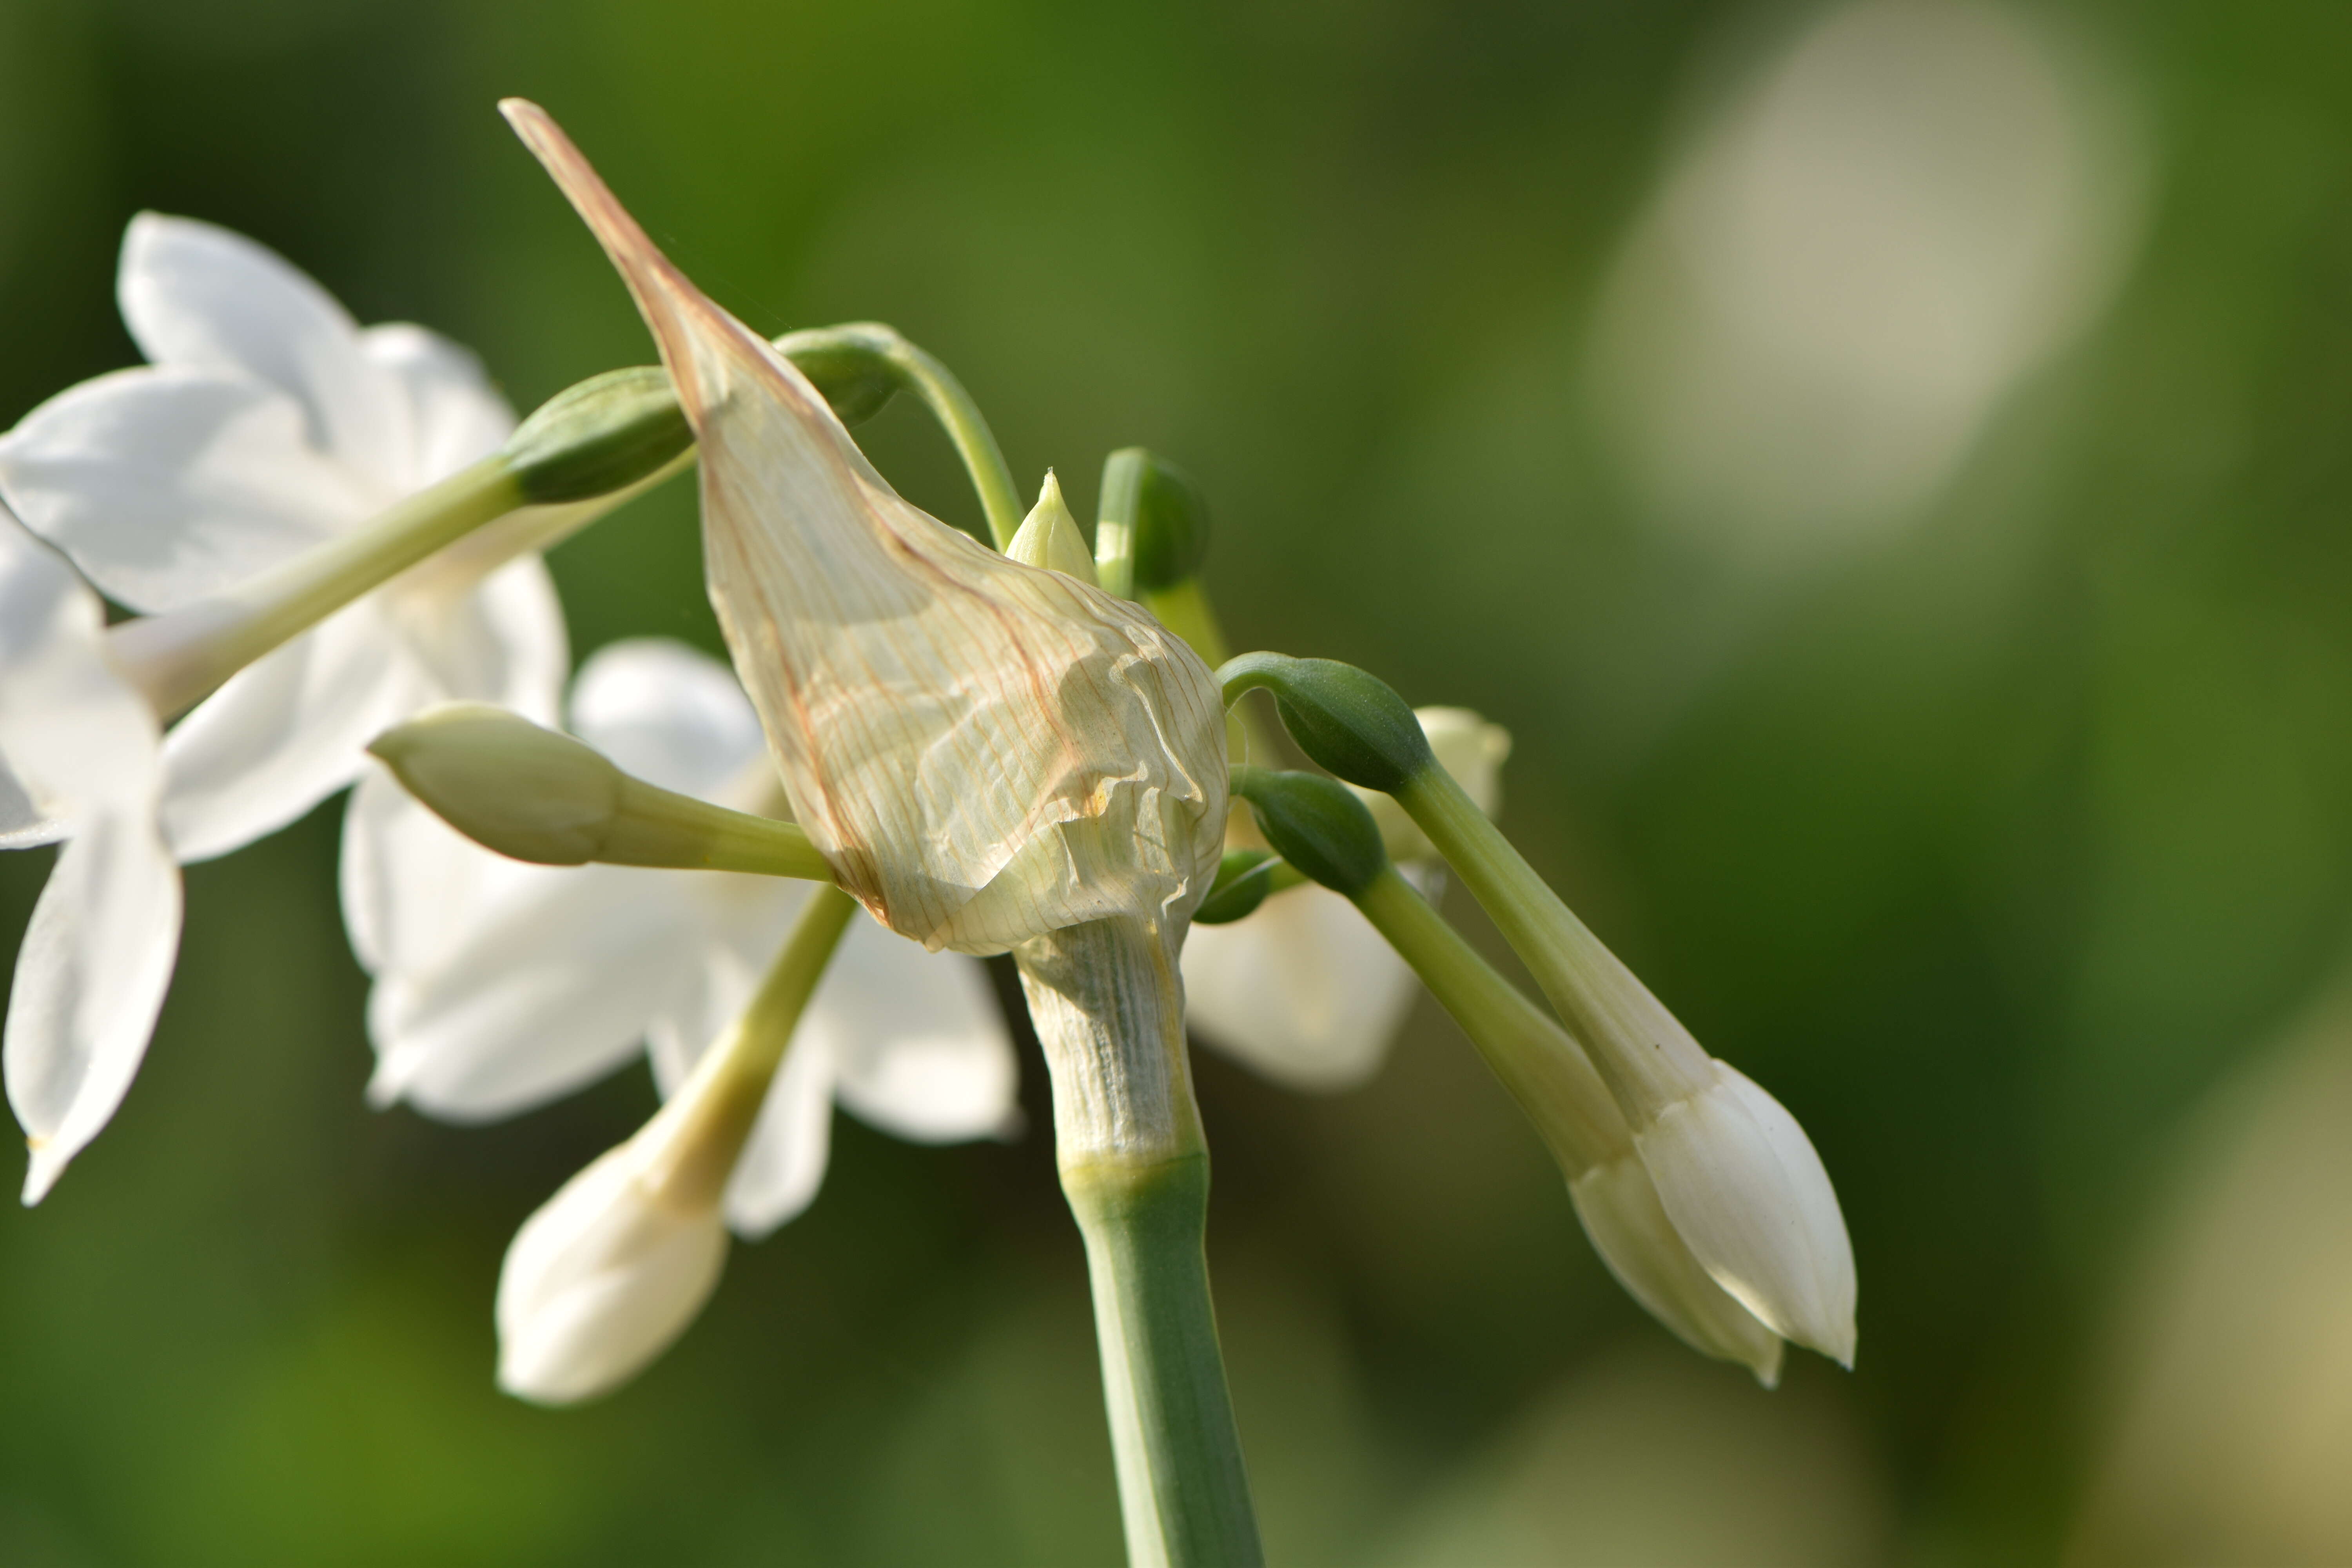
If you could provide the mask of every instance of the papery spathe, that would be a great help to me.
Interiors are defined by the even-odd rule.
[[[1143,610],[1067,575],[1005,559],[908,505],[874,471],[809,382],[765,342],[709,300],[659,253],[551,121],[534,106],[509,100],[505,111],[603,243],[651,326],[700,442],[706,553],[712,599],[770,737],[797,817],[846,889],[889,927],[930,947],[996,952],[1043,932],[1107,917],[1182,918],[1213,878],[1223,827],[1225,764],[1222,699],[1204,665]]]

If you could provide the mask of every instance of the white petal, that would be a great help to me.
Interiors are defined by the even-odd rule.
[[[113,672],[103,653],[102,614],[96,598],[58,556],[0,510],[0,761],[22,803],[17,832],[56,837],[37,824],[68,824],[81,813],[107,804],[130,811],[152,812],[157,777],[155,721],[144,702]]]
[[[569,662],[568,635],[551,576],[538,555],[520,557],[457,594],[394,588],[385,595],[386,613],[398,627],[414,665],[425,679],[419,701],[482,700],[511,710],[541,725],[554,726]]]
[[[933,954],[863,917],[854,920],[802,1023],[803,1035],[828,1038],[838,1074],[835,1093],[842,1104],[873,1125],[903,1138],[928,1142],[956,1142],[1000,1134],[1017,1123],[1017,1062],[1003,1015],[981,963],[961,954]]]
[[[520,895],[519,889],[560,874],[551,868],[528,866],[484,849],[450,827],[407,794],[385,769],[373,764],[357,783],[346,808],[341,846],[341,887],[343,913],[355,953],[370,973],[418,974],[449,960],[501,900]]]
[[[724,1205],[728,1226],[748,1240],[762,1237],[803,1211],[817,1194],[828,1159],[835,1073],[828,1041],[799,1031],[770,1089],[725,1194]]]
[[[1344,896],[1311,884],[1278,893],[1244,919],[1228,925],[1192,927],[1181,953],[1189,1022],[1207,1042],[1287,1087],[1308,1091],[1336,1091],[1360,1085],[1377,1068],[1418,991],[1412,971]]]
[[[22,848],[55,842],[70,831],[70,822],[47,815],[34,803],[29,787],[16,778],[4,763],[0,763],[0,849]]]
[[[184,863],[225,854],[287,825],[356,778],[367,764],[364,743],[420,704],[419,683],[374,598],[350,605],[316,628],[240,671],[171,731],[164,743],[166,775],[163,814],[167,836]]]
[[[717,796],[748,765],[766,753],[757,716],[729,667],[677,641],[648,637],[618,641],[601,649],[582,665],[569,704],[571,727],[576,734],[626,772],[674,791],[706,798]]]
[[[410,407],[413,444],[394,487],[405,491],[425,488],[499,449],[517,423],[510,406],[492,384],[478,356],[467,348],[425,328],[405,322],[370,327],[358,334],[362,355],[394,377]]]
[[[495,1312],[500,1344],[499,1384],[510,1394],[541,1403],[566,1404],[594,1396],[627,1380],[682,1334],[717,1285],[727,1252],[726,1230],[714,1213],[677,1211],[646,1194],[638,1184],[640,1160],[634,1145],[625,1144],[592,1163],[525,1222],[508,1252],[500,1275]]]
[[[1702,1093],[1670,1106],[1653,1125],[1635,1129],[1636,1145],[1674,1226],[1716,1281],[1776,1332],[1851,1366],[1854,1349],[1856,1279],[1851,1247],[1833,1189],[1817,1153],[1794,1118],[1766,1092],[1728,1065],[1715,1061],[1715,1083]]]
[[[38,406],[0,442],[0,486],[26,524],[65,551],[108,596],[143,613],[173,608],[235,585],[364,519],[395,494],[308,445],[300,406],[270,386],[217,370],[171,368],[122,371],[71,388]]]
[[[1709,1278],[1668,1220],[1644,1167],[1630,1152],[1622,1158],[1587,1170],[1569,1184],[1572,1203],[1585,1231],[1610,1272],[1643,1307],[1685,1342],[1704,1353],[1746,1364],[1767,1388],[1776,1385],[1783,1357],[1783,1341]]]
[[[614,1068],[632,1056],[653,1017],[672,1007],[696,965],[698,936],[692,916],[681,908],[680,873],[609,867],[548,868],[471,928],[446,961],[430,971],[380,978],[370,1002],[370,1029],[380,1057],[370,1096],[379,1103],[403,1099],[432,1115],[457,1121],[488,1121],[558,1097]]]
[[[222,227],[192,220],[142,212],[127,227],[117,290],[125,323],[147,357],[155,364],[234,370],[281,390],[303,406],[310,441],[395,491],[406,489],[407,455],[416,449],[410,408],[398,376],[367,356],[353,320],[324,289],[268,248]]]
[[[20,949],[6,1023],[5,1075],[8,1095],[33,1150],[23,1202],[37,1203],[73,1157],[105,1126],[125,1094],[144,1054],[175,960],[182,910],[180,877],[149,816],[136,810],[104,810],[81,822],[52,868]]]

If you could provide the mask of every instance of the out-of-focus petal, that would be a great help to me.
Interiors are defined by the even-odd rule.
[[[56,842],[69,831],[69,822],[45,815],[34,803],[28,788],[0,763],[0,849],[22,848]]]
[[[0,441],[0,489],[26,524],[67,552],[99,588],[121,604],[150,614],[184,605],[247,580],[368,516],[394,495],[308,444],[300,406],[269,385],[217,368],[124,370],[70,388],[38,406]]]
[[[165,740],[164,825],[174,851],[184,863],[223,855],[287,825],[356,778],[367,763],[364,743],[424,701],[415,670],[405,659],[377,600],[369,598],[347,606],[317,628],[242,670],[174,727]]]
[[[625,772],[666,788],[704,798],[715,798],[749,763],[764,755],[765,742],[756,714],[728,667],[677,641],[648,637],[612,643],[585,660],[575,679],[569,707],[572,731]]]
[[[266,247],[215,225],[142,212],[126,229],[117,290],[124,321],[145,355],[155,364],[234,370],[276,387],[301,404],[311,445],[359,468],[377,483],[399,491],[417,442],[400,378],[365,353],[356,323],[326,289]]]
[[[829,1155],[835,1068],[826,1039],[800,1030],[764,1100],[752,1132],[725,1193],[724,1210],[729,1227],[748,1240],[763,1237],[805,1210],[819,1190]]]
[[[355,953],[370,973],[418,974],[448,961],[505,899],[520,896],[520,889],[562,877],[562,870],[516,862],[474,844],[415,800],[379,765],[362,775],[346,806],[341,846],[341,892],[346,925]]]
[[[438,481],[498,449],[516,427],[513,410],[492,384],[478,357],[467,348],[425,328],[408,323],[389,323],[368,328],[359,333],[360,349],[367,360],[389,373],[400,386],[412,412],[413,439],[404,471],[394,480],[397,489],[415,490]]]
[[[552,582],[541,558],[534,555],[515,560],[459,595],[393,591],[383,596],[387,614],[405,639],[409,657],[427,686],[421,700],[476,700],[507,708],[545,726],[553,727],[569,664],[568,635]]]
[[[826,1039],[838,1073],[835,1091],[841,1103],[870,1123],[897,1136],[920,1142],[947,1142],[995,1135],[1009,1130],[1017,1117],[1017,1062],[1000,1006],[978,961],[959,954],[934,954],[863,918],[854,920],[800,1026],[803,1037]]]
[[[465,1121],[493,1120],[553,1099],[614,1069],[634,1052],[653,1017],[676,1005],[677,993],[693,979],[697,958],[695,918],[678,907],[677,874],[625,867],[549,868],[472,927],[446,962],[424,973],[386,974],[370,996],[370,1029],[380,1057],[370,1095],[379,1104],[403,1100],[438,1118]]]
[[[1418,989],[1411,970],[1345,897],[1312,884],[1270,897],[1254,914],[1234,924],[1192,928],[1181,954],[1189,1021],[1209,1043],[1285,1086],[1308,1091],[1335,1092],[1360,1084],[1377,1068]]]
[[[101,811],[79,822],[51,871],[19,952],[6,1022],[5,1076],[9,1100],[28,1136],[32,1157],[22,1196],[27,1205],[40,1200],[73,1157],[105,1126],[126,1093],[144,1053],[174,964],[182,916],[180,876],[148,814],[135,809]]]

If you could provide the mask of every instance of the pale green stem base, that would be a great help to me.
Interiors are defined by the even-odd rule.
[[[1129,1560],[1134,1568],[1250,1568],[1264,1562],[1218,1344],[1204,1251],[1209,1161],[1203,1152],[1150,1165],[1097,1163],[1064,1169],[1062,1184],[1085,1240]]]

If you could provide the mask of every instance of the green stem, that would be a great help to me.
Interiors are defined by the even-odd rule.
[[[1712,1081],[1711,1060],[1680,1023],[1574,914],[1444,769],[1431,764],[1407,779],[1394,795],[1467,887],[1527,966],[1576,1037],[1590,1044],[1596,1065],[1631,1122],[1643,1126],[1675,1103],[1699,1092]]]
[[[1005,458],[991,429],[967,389],[941,362],[887,326],[877,323],[856,323],[823,331],[856,343],[881,358],[899,384],[914,393],[940,423],[955,448],[979,497],[994,545],[1001,551],[1008,545],[1024,517]]]
[[[1203,1243],[1210,1170],[1189,1073],[1175,947],[1181,933],[1137,918],[1110,918],[1048,933],[1023,943],[1014,955],[1053,1081],[1057,1157],[1066,1194],[1086,1240],[1110,1428],[1130,1563],[1138,1568],[1249,1568],[1263,1560],[1213,1321]]]
[[[368,522],[229,591],[173,611],[125,623],[109,633],[109,656],[167,721],[194,705],[236,672],[425,558],[523,503],[519,485],[502,455],[493,455],[403,500]]]
[[[1063,1169],[1063,1187],[1085,1241],[1130,1563],[1139,1568],[1240,1568],[1263,1562],[1218,1342],[1203,1247],[1210,1167],[1206,1152],[1148,1165],[1101,1161]]]

